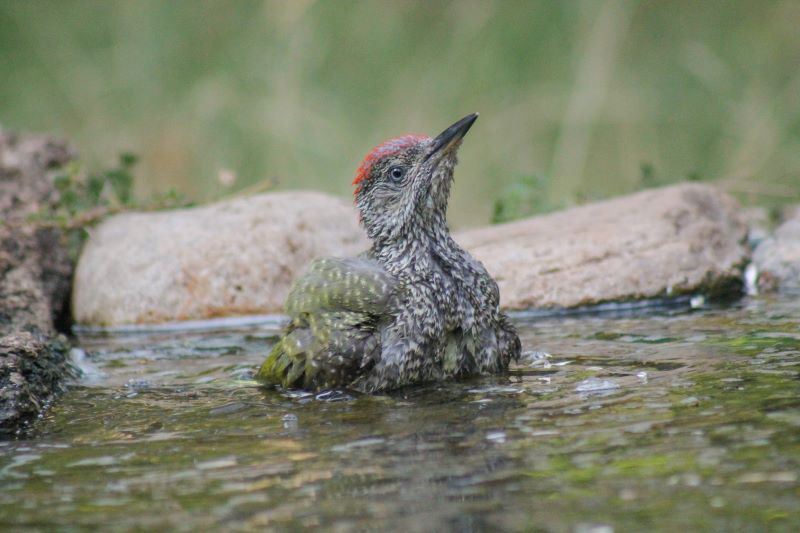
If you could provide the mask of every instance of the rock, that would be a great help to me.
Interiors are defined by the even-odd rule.
[[[792,204],[784,207],[781,211],[781,215],[780,220],[783,222],[788,221],[794,219],[800,219],[800,204]]]
[[[738,215],[738,206],[730,197],[708,185],[687,183],[658,189],[651,189],[627,196],[515,222],[463,232],[455,237],[482,262],[499,283],[501,294],[501,305],[509,309],[574,307],[612,301],[662,297],[687,293],[701,292],[713,297],[741,290],[742,268],[748,257],[746,242],[747,228]]]
[[[67,357],[67,348],[64,340],[56,335],[55,322],[64,320],[63,313],[67,306],[72,266],[60,230],[33,225],[28,220],[31,215],[52,208],[59,199],[53,184],[53,173],[75,156],[65,143],[44,136],[20,135],[0,130],[0,221],[0,305],[0,435],[17,431],[22,423],[31,418],[63,388],[64,379],[72,373]]]
[[[152,213],[130,213],[113,216],[94,229],[81,255],[74,279],[72,307],[76,323],[112,326],[207,318],[220,316],[280,312],[292,281],[312,258],[323,256],[352,256],[366,249],[368,244],[351,203],[328,195],[312,192],[278,192],[231,200],[194,208]]]
[[[350,256],[369,246],[349,203],[317,192],[285,192],[255,196],[195,208],[155,213],[133,213],[114,216],[94,229],[80,259],[73,288],[73,314],[77,322],[90,325],[115,326],[260,313],[280,312],[292,281],[312,258],[323,256]],[[489,268],[500,284],[503,307],[512,309],[564,307],[701,292],[713,297],[741,290],[741,268],[748,258],[747,229],[732,198],[705,184],[684,184],[645,192],[525,220],[463,232],[456,238]]]
[[[787,210],[786,213],[794,218],[789,218],[776,229],[773,235],[765,239],[755,250],[753,256],[753,262],[758,273],[758,287],[760,291],[767,292],[774,290],[800,290],[800,210],[791,211]]]
[[[748,235],[747,239],[749,247],[754,248],[770,235],[771,228],[772,224],[769,210],[762,206],[753,206],[744,208],[739,211],[741,218],[748,228]]]
[[[75,376],[75,371],[66,357],[69,348],[65,338],[61,335],[51,338],[35,335],[26,331],[20,331],[0,338],[0,436],[14,433],[39,414],[59,394],[66,390],[65,378]]]

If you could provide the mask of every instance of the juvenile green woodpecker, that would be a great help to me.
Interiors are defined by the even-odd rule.
[[[499,308],[499,288],[483,266],[452,239],[447,223],[446,214],[458,147],[479,115],[471,113],[434,137],[407,135],[388,140],[374,148],[361,163],[353,183],[361,222],[372,244],[370,249],[357,257],[344,259],[328,258],[315,260],[292,287],[284,308],[292,320],[258,372],[257,378],[264,383],[311,389],[346,388],[368,392],[398,388],[417,383],[501,372],[520,355],[520,341],[513,326]]]

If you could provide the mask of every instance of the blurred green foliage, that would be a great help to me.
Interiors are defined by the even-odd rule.
[[[515,178],[508,184],[502,188],[495,201],[491,221],[493,223],[502,223],[536,214],[540,214],[555,210],[559,207],[548,202],[547,191],[550,182],[546,177],[538,175],[523,175]]]
[[[106,215],[127,210],[155,210],[190,205],[188,199],[173,189],[142,199],[135,198],[133,194],[134,177],[133,173],[139,157],[130,153],[121,153],[115,166],[97,172],[87,173],[79,162],[71,162],[54,179],[54,184],[59,194],[59,201],[55,211],[46,210],[34,218],[40,222],[65,228],[81,229],[94,223]]]
[[[107,165],[108,156],[125,149],[142,155],[134,193],[140,197],[174,188],[200,201],[271,178],[282,188],[314,188],[348,196],[351,178],[363,155],[385,138],[412,131],[434,134],[468,112],[481,111],[481,118],[464,143],[450,214],[456,226],[483,223],[493,215],[494,197],[517,176],[549,175],[533,210],[630,192],[657,178],[659,184],[695,177],[718,181],[750,203],[797,202],[800,191],[800,4],[797,0],[658,1],[654,0],[514,1],[332,1],[54,0],[0,1],[0,125],[19,129],[53,131],[75,141],[91,166]]]
[[[132,194],[134,183],[134,169],[139,157],[130,153],[121,153],[117,163],[111,167],[97,172],[88,173],[80,162],[74,161],[67,164],[54,178],[54,185],[59,195],[59,201],[53,206],[48,204],[42,206],[40,211],[31,216],[29,221],[44,227],[53,227],[61,229],[66,239],[68,252],[74,261],[77,261],[83,243],[87,236],[87,230],[92,226],[110,214],[133,210],[154,210],[190,206],[191,202],[182,194],[172,189],[165,192],[152,195],[145,199],[138,199]]]
[[[54,184],[60,195],[59,208],[63,210],[65,216],[72,217],[99,206],[130,206],[132,198],[133,177],[132,172],[137,159],[134,154],[120,154],[118,166],[99,172],[84,176],[77,164],[69,165],[65,172],[55,177]]]

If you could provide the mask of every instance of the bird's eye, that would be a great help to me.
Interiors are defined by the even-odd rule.
[[[398,182],[402,180],[406,173],[406,168],[399,166],[394,166],[389,169],[389,175],[393,182]]]

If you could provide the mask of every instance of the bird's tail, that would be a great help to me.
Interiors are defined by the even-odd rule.
[[[281,338],[273,347],[267,358],[266,358],[256,375],[257,380],[266,384],[284,384],[284,378],[291,363],[284,350],[282,345],[283,343]]]
[[[302,387],[307,379],[313,372],[308,367],[308,360],[306,352],[303,348],[302,330],[294,330],[281,338],[274,346],[256,375],[257,380],[269,385],[280,385],[286,388]]]

